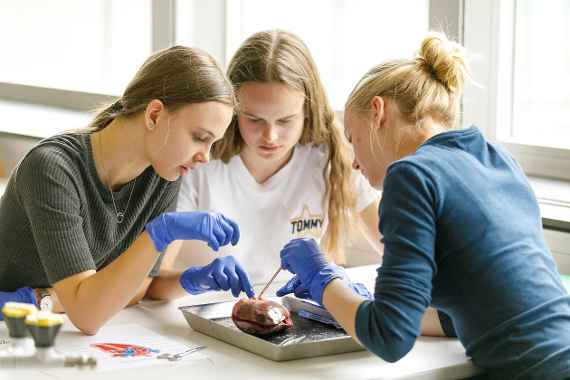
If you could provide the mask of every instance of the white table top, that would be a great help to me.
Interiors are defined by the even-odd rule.
[[[464,349],[456,339],[421,337],[407,356],[396,363],[388,363],[365,351],[284,362],[274,362],[223,342],[191,330],[178,308],[179,306],[227,300],[232,298],[222,293],[213,293],[197,296],[191,296],[172,302],[149,301],[126,309],[115,316],[108,324],[112,325],[131,324],[136,323],[164,336],[188,345],[199,344],[207,345],[207,349],[201,351],[208,359],[117,370],[101,371],[66,369],[45,372],[34,370],[0,370],[0,379],[16,379],[16,377],[28,379],[82,379],[159,379],[229,379],[234,380],[313,379],[456,379],[470,376],[479,372],[464,354]],[[352,279],[356,279],[365,275],[368,281],[364,282],[368,285],[374,280],[374,267],[364,267],[357,269],[349,270]],[[73,339],[79,340],[87,338],[78,332],[67,319],[62,330],[67,334],[73,334]],[[5,324],[0,323],[0,338],[7,335]],[[272,295],[277,286],[272,286],[267,294]]]

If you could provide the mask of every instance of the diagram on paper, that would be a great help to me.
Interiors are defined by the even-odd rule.
[[[193,343],[184,344],[163,336],[151,330],[136,324],[105,326],[94,336],[83,336],[78,339],[77,335],[61,334],[56,341],[56,350],[69,355],[88,355],[97,358],[96,371],[132,368],[154,365],[172,365],[170,361],[157,359],[157,356],[163,353],[177,353],[187,350]],[[207,356],[202,353],[196,353],[182,360],[207,360]]]
[[[109,354],[113,357],[150,357],[155,354],[160,352],[160,350],[142,346],[132,344],[114,343],[95,343],[90,345],[91,346]]]

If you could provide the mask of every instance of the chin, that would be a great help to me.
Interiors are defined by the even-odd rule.
[[[274,161],[275,160],[279,160],[286,157],[291,153],[291,149],[288,150],[283,148],[281,148],[273,152],[269,152],[260,150],[257,151],[257,155],[262,159]]]
[[[155,172],[158,176],[167,181],[172,182],[173,182],[177,180],[181,177],[180,173],[174,170],[167,172],[166,172],[162,170],[157,170],[155,167]]]
[[[371,186],[372,187],[377,190],[382,190],[383,184],[383,178],[376,178],[366,177],[368,181]]]
[[[181,177],[180,174],[172,174],[174,175],[166,176],[159,176],[163,179],[169,182],[174,182],[178,180]]]

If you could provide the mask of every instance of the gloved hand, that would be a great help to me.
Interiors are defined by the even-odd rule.
[[[0,292],[0,310],[2,309],[5,303],[10,302],[16,302],[34,304],[38,303],[36,301],[35,294],[32,288],[28,287],[23,287],[11,292]],[[0,313],[0,320],[4,319],[3,313]]]
[[[308,289],[304,286],[298,276],[293,276],[284,286],[277,290],[276,295],[280,297],[288,294],[293,293],[296,297],[306,299],[313,300]],[[354,283],[350,281],[345,272],[345,277],[343,277],[349,287],[357,294],[367,299],[373,299],[373,295],[367,289],[364,284],[360,283]],[[338,267],[342,273],[345,270],[341,267]]]
[[[345,278],[346,274],[341,268],[333,264],[329,264],[321,252],[315,240],[306,238],[294,239],[285,245],[280,254],[281,258],[281,267],[297,275],[303,286],[308,290],[312,300],[322,304],[322,297],[324,289],[329,282],[337,278]]]
[[[216,212],[207,212],[195,211],[193,212],[173,212],[163,213],[145,225],[145,227],[158,251],[163,252],[170,243],[175,240],[201,240],[206,242],[210,248],[216,251],[222,246],[229,244],[236,245],[239,240],[240,234],[239,227],[235,222],[221,214]]]
[[[234,297],[238,297],[241,291],[245,292],[248,297],[252,298],[255,294],[248,276],[245,271],[233,256],[226,256],[217,258],[207,265],[202,267],[197,266],[189,268],[183,272],[180,278],[180,285],[189,293],[195,295],[214,290],[231,290]]]

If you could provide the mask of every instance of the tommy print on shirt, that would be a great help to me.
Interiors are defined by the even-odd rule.
[[[300,238],[307,237],[308,234],[317,239],[319,239],[323,232],[324,216],[321,214],[311,214],[308,206],[304,205],[300,216],[290,220],[291,230],[291,234],[296,237]]]

